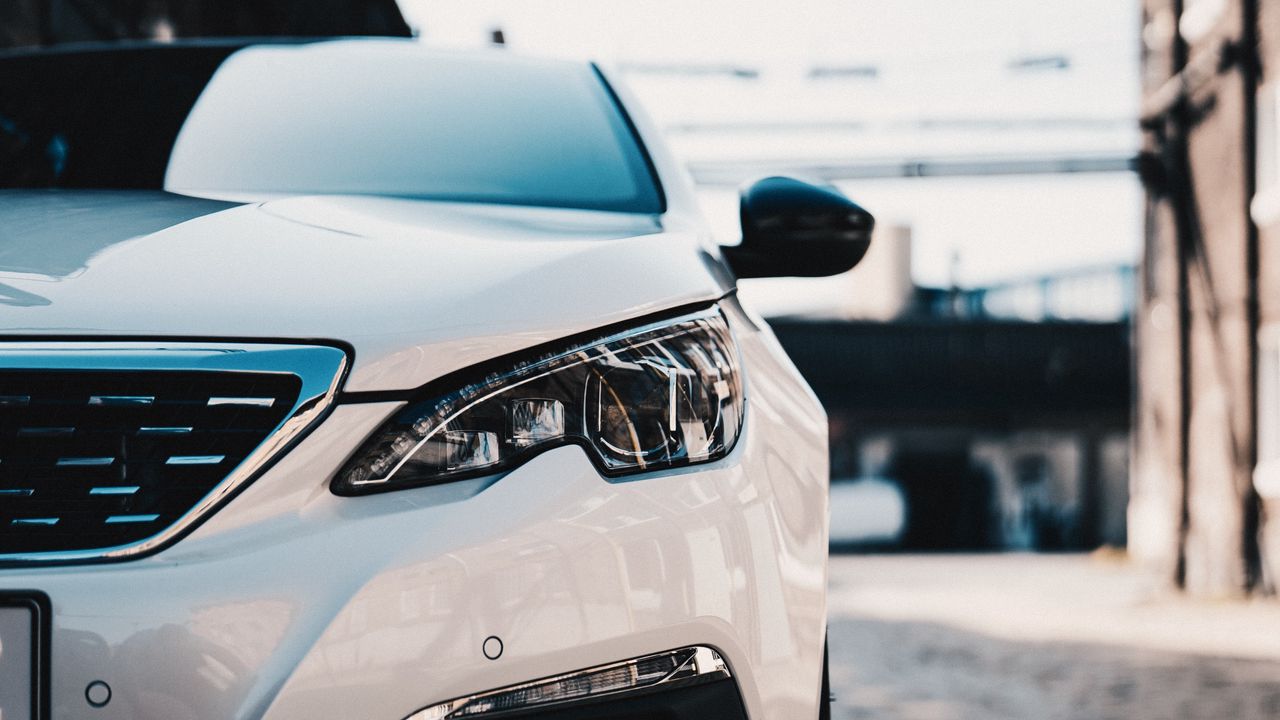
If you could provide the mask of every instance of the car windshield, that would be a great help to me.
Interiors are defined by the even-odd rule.
[[[501,52],[450,53],[432,52],[408,40],[350,40],[312,43],[233,46],[212,44],[0,56],[0,187],[153,188],[191,195],[240,199],[305,194],[357,194],[651,213],[661,211],[662,198],[642,147],[607,86],[591,65],[515,58]]]

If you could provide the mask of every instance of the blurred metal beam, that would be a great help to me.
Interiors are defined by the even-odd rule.
[[[1099,155],[1074,157],[1047,156],[1039,157],[933,159],[888,161],[797,161],[793,160],[734,162],[692,162],[689,167],[696,183],[704,185],[736,185],[764,174],[792,174],[825,181],[886,178],[999,176],[1134,172],[1137,168],[1137,158],[1129,155]]]

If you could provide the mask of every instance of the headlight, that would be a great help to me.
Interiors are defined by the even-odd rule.
[[[736,348],[722,312],[714,309],[615,335],[522,363],[449,393],[412,402],[375,433],[335,478],[333,492],[346,495],[432,484],[507,471],[546,449],[570,443],[582,446],[603,474],[614,476],[713,461],[726,456],[736,442],[743,419],[744,401]]]

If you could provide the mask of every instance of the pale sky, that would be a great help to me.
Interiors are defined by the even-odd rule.
[[[696,0],[400,0],[406,15],[427,43],[472,46],[486,43],[492,29],[501,27],[513,51],[591,59],[627,68],[626,79],[681,159],[699,167],[727,162],[816,161],[852,163],[950,158],[1128,156],[1137,151],[1139,10],[1134,0]],[[1132,175],[1095,175],[863,180],[840,185],[882,221],[912,226],[912,277],[925,285],[972,285],[1137,258],[1141,229],[1141,189]],[[736,210],[732,188],[706,188],[705,204],[718,233],[733,236]]]

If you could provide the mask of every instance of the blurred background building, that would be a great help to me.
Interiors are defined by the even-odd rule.
[[[1277,143],[1277,81],[1273,76],[1280,67],[1280,5],[1258,0],[1147,0],[1143,3],[1145,175],[1147,183],[1145,257],[1140,280],[1141,298],[1136,322],[1138,387],[1130,551],[1197,595],[1227,596],[1274,585],[1280,561],[1280,339],[1280,259],[1274,244],[1280,240],[1280,147]]]

